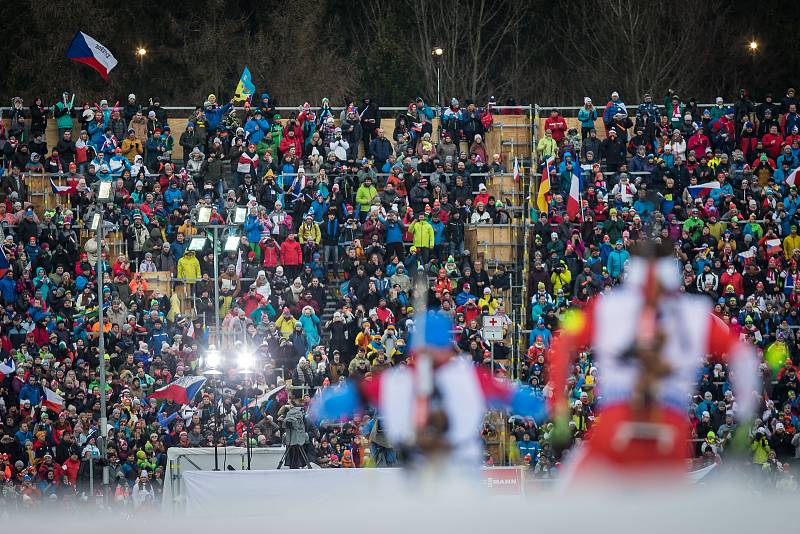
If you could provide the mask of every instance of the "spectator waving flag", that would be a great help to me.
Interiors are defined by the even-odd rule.
[[[578,215],[580,204],[580,185],[578,176],[572,172],[571,184],[566,209],[570,219],[574,220]]]
[[[67,52],[66,57],[71,60],[88,65],[94,69],[106,80],[110,71],[116,66],[118,62],[108,49],[93,38],[82,32],[78,31],[74,37]]]
[[[148,398],[158,398],[173,401],[180,404],[188,404],[197,394],[206,382],[206,378],[199,376],[184,376],[159,389],[155,390]]]
[[[10,267],[10,263],[9,262],[6,255],[5,250],[1,245],[0,248],[0,277],[5,276]]]
[[[782,249],[782,241],[779,239],[771,239],[766,241],[767,253],[770,255],[781,253]]]
[[[798,171],[800,171],[800,167],[796,167],[786,178],[785,181],[787,185],[791,186],[795,186],[797,177]]]
[[[235,91],[234,98],[235,102],[244,102],[249,100],[255,92],[255,86],[251,78],[251,74],[248,67],[245,66]]]
[[[246,408],[256,408],[260,407],[265,403],[267,403],[263,411],[266,411],[273,402],[274,402],[273,397],[286,388],[285,384],[272,389],[265,392],[261,395],[252,400],[247,404]]]
[[[70,186],[66,185],[57,185],[51,176],[50,182],[53,193],[57,195],[67,195],[71,192],[70,190]]]
[[[60,412],[63,407],[63,398],[57,393],[50,389],[45,387],[44,389],[45,393],[45,396],[42,400],[42,406],[47,408],[56,412]]]
[[[0,381],[3,381],[8,376],[12,374],[16,371],[15,363],[13,359],[9,359],[8,361],[0,361]]]
[[[720,183],[716,181],[712,181],[714,182],[709,182],[692,186],[688,186],[688,191],[693,198],[705,197],[713,191],[720,189]]]
[[[547,214],[548,210],[548,206],[547,195],[550,191],[550,173],[554,167],[555,159],[552,155],[546,161],[543,169],[538,191],[536,205],[539,212]]]

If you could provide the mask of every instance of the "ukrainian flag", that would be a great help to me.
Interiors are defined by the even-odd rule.
[[[255,86],[251,78],[251,74],[247,66],[245,66],[235,91],[234,98],[235,102],[243,102],[251,98],[255,91]]]

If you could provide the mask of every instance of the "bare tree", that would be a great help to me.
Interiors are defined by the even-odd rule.
[[[695,0],[675,0],[665,3],[630,0],[586,0],[578,6],[569,0],[558,0],[553,19],[559,21],[562,30],[563,42],[556,50],[565,63],[565,71],[573,73],[575,79],[583,80],[585,94],[604,94],[616,89],[632,100],[640,99],[644,92],[662,91],[671,88],[682,91],[699,89],[696,84],[714,65],[718,48],[723,40],[725,14],[728,8],[722,0],[699,2]]]
[[[522,22],[529,13],[531,4],[522,0],[409,0],[417,32],[411,37],[413,57],[424,72],[429,85],[428,94],[435,93],[437,61],[441,61],[442,91],[444,95],[450,94],[474,99],[487,96],[490,89],[495,91],[508,90],[509,80],[492,79],[492,75],[498,72],[513,47],[513,39],[522,29]],[[444,54],[440,59],[431,53],[434,47],[444,48]]]

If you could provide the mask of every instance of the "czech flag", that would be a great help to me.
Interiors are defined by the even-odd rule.
[[[198,376],[184,376],[159,389],[155,390],[148,398],[156,398],[168,400],[181,404],[189,404],[206,382],[206,378]]]
[[[6,362],[0,361],[0,381],[3,381],[8,376],[12,374],[16,371],[14,359],[10,359]]]
[[[71,191],[71,187],[67,185],[57,185],[51,177],[50,182],[53,193],[57,195],[68,195]]]
[[[238,102],[243,102],[249,100],[255,92],[255,86],[252,81],[251,74],[248,67],[245,66],[234,94],[234,100]]]
[[[782,243],[780,239],[772,239],[765,242],[767,251],[769,255],[777,254],[782,252]]]
[[[699,184],[695,186],[688,186],[688,191],[693,198],[704,197],[711,193],[711,191],[720,189],[720,183],[716,181],[708,182],[703,184]]]
[[[116,59],[106,47],[85,33],[78,31],[74,37],[65,57],[77,62],[86,64],[94,69],[106,80],[110,72],[118,63]]]
[[[0,245],[0,277],[5,276],[10,267],[10,265],[4,250]]]
[[[58,394],[50,389],[45,387],[45,397],[42,401],[42,406],[54,411],[58,413],[62,410],[63,406],[63,398]]]

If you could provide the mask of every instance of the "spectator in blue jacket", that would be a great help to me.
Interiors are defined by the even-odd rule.
[[[607,263],[608,271],[612,278],[619,279],[624,269],[626,264],[630,257],[628,251],[623,248],[623,241],[620,239],[616,241],[614,250],[609,255]]]
[[[44,392],[41,385],[37,383],[35,377],[32,373],[28,378],[27,382],[21,387],[19,394],[19,399],[20,403],[26,400],[30,402],[31,406],[38,406],[44,396]]]
[[[270,126],[268,121],[263,116],[261,110],[256,110],[254,116],[245,123],[244,129],[249,143],[258,144],[260,141],[269,130]]]

